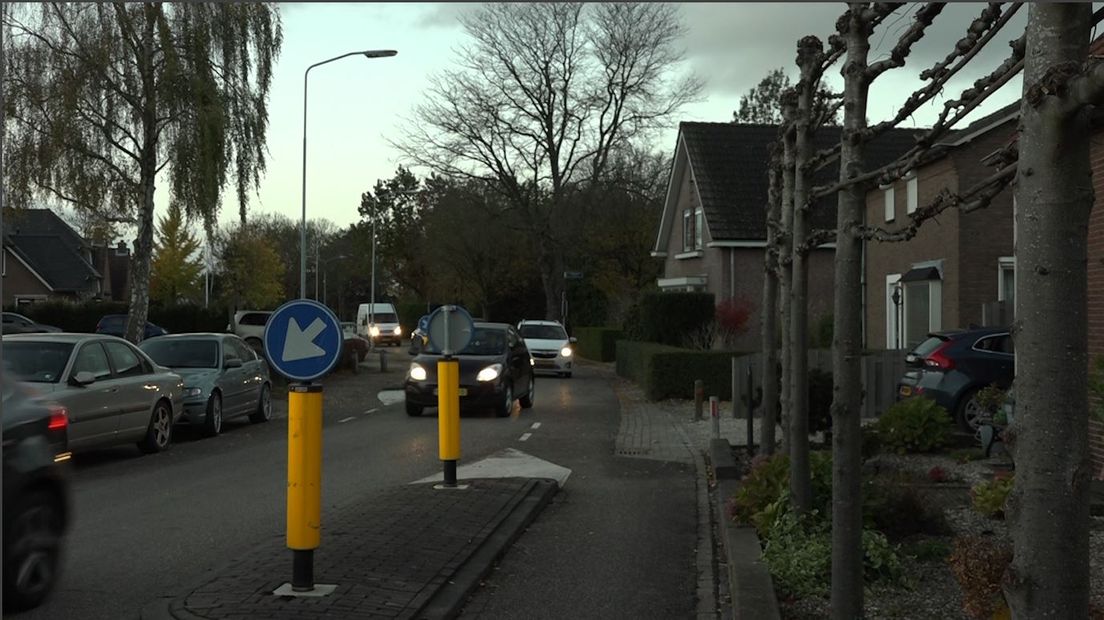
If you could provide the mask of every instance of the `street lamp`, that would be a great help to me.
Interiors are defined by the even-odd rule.
[[[300,238],[301,245],[300,252],[300,299],[306,299],[306,171],[307,148],[307,104],[308,80],[310,69],[352,56],[361,55],[369,59],[395,56],[398,52],[394,50],[365,50],[346,53],[311,65],[304,72],[303,98],[304,102],[303,127],[302,193],[302,212]]]

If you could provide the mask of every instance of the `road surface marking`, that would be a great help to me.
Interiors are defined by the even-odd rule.
[[[378,408],[371,408],[373,409],[366,410],[364,413],[367,415],[375,412],[378,411]]]
[[[519,441],[527,441],[528,439],[532,434],[530,433],[525,433],[520,437]]]
[[[344,423],[355,419],[355,416],[350,416],[339,421],[339,423]]]
[[[531,429],[535,430],[540,428],[541,427],[541,423],[540,422],[536,422],[531,425]]]

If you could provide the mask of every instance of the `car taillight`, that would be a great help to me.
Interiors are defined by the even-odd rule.
[[[50,414],[48,422],[48,429],[52,431],[55,430],[62,430],[67,428],[69,424],[67,410],[65,407],[57,406],[50,406]]]
[[[949,370],[953,369],[955,365],[954,360],[946,355],[946,350],[953,344],[949,341],[942,344],[930,354],[927,357],[924,362],[926,366],[943,370]]]

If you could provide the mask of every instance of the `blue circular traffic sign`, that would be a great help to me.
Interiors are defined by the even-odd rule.
[[[465,348],[469,343],[473,335],[474,329],[473,319],[463,307],[454,305],[443,305],[430,314],[428,325],[428,338],[433,350],[448,355],[452,355]]]
[[[289,379],[301,381],[311,381],[327,374],[337,363],[340,358],[344,344],[344,336],[338,319],[329,308],[313,300],[301,299],[285,303],[272,313],[266,325],[264,333],[264,344],[270,363],[275,370]]]

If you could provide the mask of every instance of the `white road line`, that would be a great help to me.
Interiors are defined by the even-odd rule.
[[[366,410],[364,413],[367,415],[375,412],[378,411],[378,408],[371,408],[373,409]]]
[[[343,423],[357,419],[354,417],[356,416],[350,416],[339,421],[339,423]]]
[[[531,429],[535,430],[540,428],[542,423],[538,422],[531,424]]]
[[[524,433],[518,440],[523,442],[528,440],[528,438],[533,434],[529,433]]]

